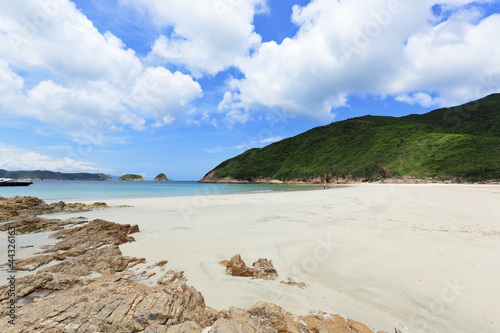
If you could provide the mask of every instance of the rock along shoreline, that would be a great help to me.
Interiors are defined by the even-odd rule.
[[[11,271],[25,271],[33,273],[15,281],[15,318],[13,322],[9,305],[12,298],[9,285],[0,286],[0,324],[3,332],[148,332],[194,332],[228,333],[233,332],[282,332],[303,333],[326,332],[349,333],[374,333],[365,324],[333,314],[315,312],[305,316],[297,316],[274,304],[262,301],[245,309],[233,307],[220,311],[207,307],[202,294],[186,283],[187,279],[182,272],[167,270],[168,258],[147,267],[145,271],[138,273],[131,269],[137,265],[145,262],[144,258],[127,257],[122,255],[119,245],[135,241],[132,235],[140,232],[138,225],[122,225],[98,219],[90,221],[82,218],[68,220],[46,219],[37,216],[43,213],[69,210],[103,208],[108,206],[100,203],[91,207],[85,207],[80,204],[59,203],[50,205],[36,198],[17,197],[9,199],[0,198],[0,231],[15,230],[18,235],[51,230],[50,238],[58,240],[57,244],[43,248],[32,257],[16,260]],[[241,275],[249,278],[276,279],[278,275],[271,262],[262,258],[248,268],[240,256],[236,255],[225,263],[226,273],[241,279]],[[144,285],[144,280],[158,274],[159,278],[155,286]],[[295,283],[289,279],[288,284],[306,288],[306,283]],[[221,265],[215,261],[212,265]]]

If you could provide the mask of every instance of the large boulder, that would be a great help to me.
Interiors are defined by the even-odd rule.
[[[273,266],[272,261],[265,259],[261,258],[256,262],[253,263],[252,267],[248,267],[242,259],[240,255],[238,254],[227,261],[223,261],[220,263],[226,266],[226,273],[233,276],[244,277],[251,277],[257,279],[275,280],[278,276],[277,272]]]

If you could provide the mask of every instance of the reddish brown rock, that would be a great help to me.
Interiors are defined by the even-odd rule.
[[[351,323],[355,328],[354,330],[345,319],[340,316],[324,313],[317,313],[304,316],[296,316],[273,304],[265,302],[260,302],[247,309],[230,308],[230,310],[221,312],[222,319],[217,320],[210,331],[210,333],[219,333],[246,332],[251,333],[256,332],[313,333],[321,332],[330,333],[374,333],[365,326],[358,326],[356,321]],[[368,329],[364,331],[355,331],[359,328]]]
[[[146,262],[144,258],[124,257],[118,246],[112,245],[105,248],[87,252],[74,258],[69,258],[55,265],[42,269],[41,272],[48,272],[80,276],[86,276],[93,273],[108,274],[112,274],[117,272],[121,272],[139,263],[144,263]]]
[[[14,326],[8,324],[7,308],[5,301],[0,303],[0,326],[3,332],[63,332],[67,333],[78,332],[141,332],[152,326],[161,326],[168,327],[191,321],[200,326],[210,326],[213,322],[205,308],[203,296],[193,288],[182,284],[173,289],[162,286],[151,287],[129,281],[115,274],[110,276],[106,276],[96,280],[88,279],[81,280],[76,283],[70,283],[66,289],[54,292],[44,298],[34,298],[29,304],[19,304],[17,308],[18,317]],[[45,275],[36,286],[44,289],[49,283],[56,284],[63,280],[57,275]],[[39,290],[35,287],[32,292]]]
[[[33,218],[29,218],[27,219],[23,219],[17,220],[13,222],[0,225],[0,231],[5,231],[12,227],[16,229],[16,234],[25,234],[30,233],[52,231],[56,231],[61,230],[70,225],[78,225],[83,224],[88,222],[88,220],[84,218],[77,218],[66,220],[53,219]]]
[[[166,274],[161,277],[157,282],[157,284],[162,285],[168,286],[174,283],[179,282],[187,282],[187,278],[184,276],[184,272],[182,271],[178,272],[171,270],[169,270]]]
[[[359,333],[372,333],[372,331],[365,325],[356,321],[349,319],[347,322],[349,326],[354,332]]]
[[[280,283],[292,286],[296,286],[302,289],[306,288],[306,284],[303,282],[295,282],[293,279],[289,278],[288,277],[288,281],[281,281]]]
[[[64,229],[57,232],[50,236],[52,238],[63,239],[59,243],[43,251],[43,254],[22,260],[16,262],[15,269],[23,271],[32,271],[55,260],[64,262],[51,267],[49,271],[84,276],[93,272],[108,273],[123,271],[125,268],[144,261],[144,259],[131,258],[123,257],[117,245],[129,242],[134,241],[134,237],[128,236],[130,232],[136,230],[135,226],[126,225],[122,225],[102,220],[95,220],[85,225],[70,229]]]
[[[271,260],[260,258],[258,261],[253,263],[253,268],[254,272],[253,274],[253,278],[260,279],[269,279],[273,280],[277,278],[278,276],[277,272],[274,267]]]
[[[135,230],[136,228],[129,225],[122,225],[110,222],[104,220],[96,219],[83,226],[69,229],[60,230],[49,237],[63,240],[57,244],[57,245],[43,252],[46,253],[64,251],[79,251],[84,253],[102,246],[111,244],[118,245],[134,241],[134,237],[128,236],[130,232]]]
[[[0,222],[5,221],[14,220],[22,218],[31,218],[39,215],[65,211],[74,212],[89,211],[96,208],[108,208],[107,204],[99,202],[90,205],[79,203],[66,203],[62,202],[47,204],[42,200],[35,197],[23,197],[18,196],[11,198],[6,198],[0,197]]]
[[[272,261],[265,259],[260,258],[258,261],[253,263],[253,267],[247,267],[239,254],[234,256],[228,261],[223,261],[219,262],[222,264],[226,263],[226,273],[233,276],[244,277],[250,277],[258,279],[276,279],[278,275],[272,264]]]

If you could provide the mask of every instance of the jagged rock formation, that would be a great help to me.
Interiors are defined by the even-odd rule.
[[[271,261],[266,259],[261,258],[256,262],[253,263],[252,267],[247,267],[239,254],[234,256],[228,261],[221,261],[220,263],[226,267],[226,273],[233,276],[246,277],[251,277],[257,279],[261,279],[272,280],[276,279],[278,275]]]
[[[0,231],[5,231],[11,228],[15,228],[18,234],[22,234],[36,232],[55,231],[63,229],[69,226],[73,226],[86,223],[89,221],[84,218],[75,218],[67,220],[35,218],[30,219],[23,219],[17,220],[13,222],[0,225]]]
[[[15,326],[9,323],[12,319],[9,307],[12,299],[10,285],[0,286],[0,331],[8,333],[23,332],[79,333],[84,332],[132,332],[201,333],[203,328],[209,327],[211,333],[245,332],[253,333],[280,332],[303,333],[331,332],[344,333],[373,333],[369,328],[360,323],[331,314],[316,313],[305,316],[296,316],[273,304],[262,302],[246,309],[231,308],[220,312],[207,307],[202,294],[186,284],[187,279],[182,272],[170,270],[158,279],[156,286],[148,286],[140,282],[156,274],[147,271],[137,274],[129,269],[146,261],[142,258],[126,257],[122,255],[118,245],[134,241],[130,235],[139,231],[138,226],[122,225],[98,219],[69,229],[63,229],[76,221],[45,220],[39,219],[16,221],[16,228],[28,233],[43,230],[59,230],[50,236],[61,241],[33,257],[17,261],[14,270],[32,270],[40,268],[36,273],[17,279],[15,286],[16,311]],[[278,275],[271,262],[266,259],[260,259],[248,268],[240,256],[236,255],[225,263],[228,274],[274,280]],[[35,198],[18,200],[20,205],[31,206],[43,205]],[[146,269],[157,268],[164,272],[168,260],[162,260]],[[46,265],[54,260],[59,262],[52,265]],[[77,223],[86,223],[82,219]],[[289,284],[296,284],[290,279]]]
[[[92,332],[143,332],[147,330],[166,328],[192,320],[199,326],[211,326],[217,313],[206,309],[203,296],[195,288],[187,286],[183,281],[168,285],[161,285],[150,287],[131,281],[123,274],[108,275],[97,279],[85,279],[49,273],[38,273],[18,280],[21,298],[17,308],[18,316],[15,326],[8,324],[7,307],[1,301],[0,324],[3,332],[49,332],[53,333]],[[0,299],[5,300],[5,290],[0,289],[1,295]],[[49,295],[40,295],[40,291],[47,291]]]
[[[40,254],[17,262],[14,268],[20,271],[32,271],[55,260],[62,263],[50,267],[49,271],[71,274],[73,268],[79,271],[75,275],[87,275],[93,272],[111,272],[122,271],[131,263],[137,262],[136,258],[127,258],[121,257],[121,252],[117,246],[124,243],[134,241],[133,237],[128,235],[139,231],[138,226],[122,225],[102,220],[94,220],[83,226],[70,229],[63,229],[51,235],[50,238],[61,239],[61,241],[52,247],[45,250]],[[102,267],[97,263],[106,257]]]
[[[171,180],[167,178],[167,176],[163,173],[161,173],[159,174],[155,177],[153,181],[158,182],[167,182],[171,181]]]
[[[277,305],[265,302],[260,302],[247,309],[231,308],[227,311],[222,311],[220,314],[221,318],[216,321],[209,333],[216,333],[237,332],[246,333],[269,332],[304,333],[328,332],[329,333],[373,333],[373,331],[366,326],[353,320],[346,320],[340,316],[321,312],[312,314],[305,316],[296,316],[286,311]]]
[[[40,215],[65,211],[66,212],[78,212],[89,211],[96,208],[108,208],[107,204],[100,202],[96,202],[92,205],[88,205],[80,203],[66,203],[62,201],[55,203],[48,204],[38,198],[26,196],[26,197],[15,196],[11,198],[6,198],[0,197],[0,222],[24,218],[33,217]]]

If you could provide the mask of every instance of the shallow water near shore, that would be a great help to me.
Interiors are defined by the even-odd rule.
[[[305,190],[320,188],[316,185],[282,185],[240,184],[203,184],[192,181],[154,182],[149,181],[143,182],[135,181],[129,182],[107,181],[34,181],[33,185],[26,187],[0,187],[0,197],[27,196],[34,196],[46,201],[51,201],[62,200],[66,201],[79,200],[98,200],[128,198],[157,197],[165,197],[243,193],[274,192]]]

